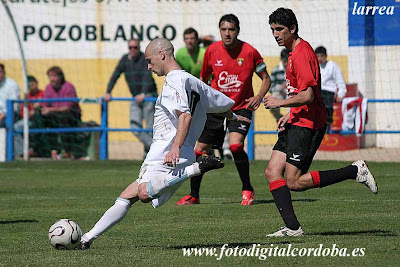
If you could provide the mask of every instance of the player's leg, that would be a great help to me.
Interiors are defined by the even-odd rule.
[[[250,172],[248,156],[244,149],[244,140],[245,136],[240,133],[236,132],[230,132],[229,135],[230,146],[229,147],[231,151],[235,165],[242,183],[242,200],[241,205],[247,206],[248,205],[252,205],[254,200],[254,190],[251,184],[250,179]]]
[[[250,179],[250,172],[248,156],[244,149],[244,140],[247,135],[248,131],[250,127],[250,123],[242,122],[229,122],[228,126],[229,132],[229,138],[230,148],[234,161],[236,167],[242,182],[242,200],[241,205],[252,205],[254,200],[254,190],[251,184]],[[235,111],[235,113],[246,117],[252,120],[252,111],[243,109]]]
[[[153,168],[158,168],[153,170],[154,176],[149,179],[146,186],[146,193],[139,187],[139,197],[142,201],[147,198],[157,198],[170,188],[176,186],[174,185],[179,184],[192,177],[204,174],[204,173],[214,169],[222,168],[224,165],[218,157],[212,156],[204,156],[198,158],[198,161],[188,166],[183,165],[181,168],[179,163],[175,169],[168,168],[164,166],[150,166]]]
[[[138,195],[138,183],[139,182],[135,181],[126,188],[120,195],[115,202],[114,205],[109,208],[94,226],[91,230],[83,235],[81,239],[81,249],[88,249],[93,242],[97,238],[106,231],[119,222],[125,217],[129,210],[132,204],[133,204],[139,200]]]
[[[177,202],[177,205],[185,205],[200,204],[200,200],[199,195],[200,187],[203,176],[201,173],[200,175],[191,177],[190,180],[190,184],[191,190],[190,194],[185,196]],[[195,147],[195,153],[196,161],[200,156],[204,155],[207,155],[211,149],[211,145],[200,142],[197,142],[196,146]]]
[[[289,189],[295,191],[304,191],[311,188],[319,187],[321,188],[347,180],[355,180],[366,185],[373,193],[377,193],[377,186],[375,180],[364,161],[358,161],[345,167],[339,169],[322,171],[314,171],[307,173],[308,169],[319,146],[322,141],[325,131],[324,129],[314,130],[298,127],[297,128],[293,127],[297,137],[300,136],[300,139],[296,141],[294,137],[288,142],[290,151],[287,155],[292,155],[287,159],[288,163],[286,170],[286,178]],[[295,145],[299,143],[301,141],[301,145]]]
[[[208,154],[212,146],[213,145],[222,146],[225,135],[226,130],[224,124],[224,118],[215,114],[207,114],[207,120],[203,131],[195,147],[196,161],[201,155]],[[177,202],[177,205],[184,205],[199,204],[200,202],[199,192],[203,176],[201,175],[197,176],[191,177],[190,185],[191,187],[191,191],[190,195],[185,196]]]
[[[284,222],[285,226],[278,231],[268,236],[302,235],[303,233],[294,211],[292,203],[291,194],[286,182],[284,178],[285,169],[287,165],[286,160],[286,155],[284,152],[277,150],[273,150],[271,158],[265,171],[266,177],[269,183],[270,192],[271,192],[275,203],[282,218]],[[280,142],[279,138],[277,144]]]

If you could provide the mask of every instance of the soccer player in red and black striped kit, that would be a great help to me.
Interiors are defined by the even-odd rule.
[[[359,160],[343,168],[334,170],[307,172],[312,162],[314,156],[323,138],[326,129],[327,117],[324,105],[321,98],[321,77],[317,58],[310,44],[298,36],[298,25],[296,17],[292,10],[285,8],[278,8],[269,17],[269,23],[274,37],[279,46],[285,46],[290,52],[286,73],[286,78],[288,93],[288,98],[283,100],[276,99],[270,95],[264,98],[264,108],[290,107],[290,112],[281,118],[277,123],[278,139],[273,149],[272,155],[265,172],[274,201],[285,224],[280,230],[266,236],[300,236],[304,234],[293,208],[290,191],[303,191],[313,188],[328,186],[346,180],[354,180],[365,185],[374,193],[379,191],[375,180],[364,161]]]
[[[214,43],[208,47],[205,53],[200,79],[207,82],[212,74],[213,76],[211,87],[223,93],[235,101],[231,109],[237,114],[252,119],[252,111],[257,109],[260,105],[262,99],[269,89],[271,82],[261,55],[256,49],[247,43],[242,41],[237,38],[240,30],[239,21],[235,15],[228,14],[221,17],[218,25],[222,40]],[[232,153],[235,164],[242,182],[242,200],[241,205],[247,206],[253,204],[254,196],[254,191],[250,182],[249,167],[249,162],[247,154],[244,150],[244,141],[249,129],[250,123],[240,122],[228,122],[224,123],[224,118],[215,114],[207,114],[207,121],[204,130],[195,147],[195,152],[197,157],[209,151],[212,146],[222,147],[227,128],[229,131],[229,147]],[[199,197],[200,184],[202,177],[191,177],[191,194],[184,197],[176,204],[181,205],[200,204]],[[254,71],[262,80],[261,87],[257,95],[254,95],[252,84],[252,78]]]

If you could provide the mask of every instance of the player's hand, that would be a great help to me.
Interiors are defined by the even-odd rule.
[[[49,107],[42,107],[41,112],[42,115],[45,116],[50,114],[51,112],[51,108]]]
[[[285,126],[288,120],[289,120],[290,114],[291,113],[287,113],[287,114],[283,116],[278,120],[277,125],[277,131],[281,132],[285,130]]]
[[[264,107],[267,109],[276,108],[280,107],[280,100],[276,98],[271,95],[269,95],[264,98]]]
[[[144,101],[145,95],[146,94],[141,93],[143,94],[139,94],[135,96],[135,99],[138,104],[140,104]]]
[[[166,155],[164,159],[164,163],[162,164],[165,164],[169,166],[174,167],[179,163],[180,152],[179,148],[177,148],[173,146],[168,154]]]
[[[246,109],[256,110],[260,105],[262,98],[258,95],[249,98],[244,100],[249,103],[248,104],[248,106],[247,104]]]
[[[237,121],[251,123],[251,119],[248,118],[240,115],[236,115]]]
[[[335,98],[336,103],[341,103],[343,99],[343,98],[336,96],[336,100]]]
[[[104,98],[104,101],[109,102],[111,99],[111,94],[107,93],[106,93],[103,98]]]

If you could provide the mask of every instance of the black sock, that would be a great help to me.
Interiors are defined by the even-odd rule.
[[[287,186],[288,185],[285,185],[271,191],[272,194],[276,205],[285,224],[289,229],[295,230],[299,229],[300,225],[300,224],[294,212],[290,191]]]
[[[357,174],[358,170],[357,166],[351,165],[348,166],[340,169],[335,170],[319,171],[320,181],[320,186],[321,188],[327,186],[346,180],[351,179],[356,179]]]
[[[238,152],[232,153],[236,167],[238,171],[240,178],[242,182],[242,190],[245,190],[254,191],[253,187],[252,187],[250,182],[249,167],[249,162],[247,153],[245,151],[242,151]]]
[[[203,177],[203,175],[198,175],[200,176],[195,176],[190,178],[191,193],[190,194],[192,197],[199,198],[199,194],[201,182]]]

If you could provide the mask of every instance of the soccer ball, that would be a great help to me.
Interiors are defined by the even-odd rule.
[[[57,249],[67,250],[71,250],[76,248],[80,244],[80,240],[82,235],[82,232],[78,224],[71,220],[67,219],[60,219],[51,226],[49,230],[49,240],[52,246]]]

